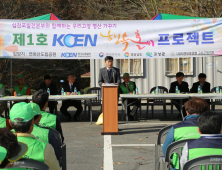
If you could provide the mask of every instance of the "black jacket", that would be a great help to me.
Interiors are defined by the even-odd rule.
[[[210,84],[211,83],[205,82],[203,85],[202,89],[203,93],[210,93]],[[193,85],[191,89],[190,88],[190,92],[195,93],[199,92],[198,91],[198,86],[201,84],[198,82],[194,83],[193,84]]]
[[[178,90],[180,90],[180,93],[185,92],[189,92],[189,86],[187,82],[182,81],[182,83],[180,86],[177,81],[174,82],[172,82],[170,88],[169,93],[175,93],[176,86],[178,86]]]
[[[57,95],[58,94],[56,84],[55,86],[52,82],[48,87],[45,83],[46,82],[42,83],[39,88],[39,89],[43,89],[47,90],[47,88],[50,88],[50,94],[53,95]]]
[[[79,83],[78,82],[74,82],[72,89],[71,91],[70,88],[69,82],[65,82],[67,83],[64,83],[62,87],[63,87],[65,93],[66,92],[74,92],[74,89],[76,86],[77,92],[80,91]]]

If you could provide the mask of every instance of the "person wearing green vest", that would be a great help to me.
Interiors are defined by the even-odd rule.
[[[11,126],[9,119],[4,118],[0,116],[0,128],[6,128],[10,130],[13,129]]]
[[[54,149],[57,160],[60,160],[62,156],[62,150],[58,143],[57,139],[55,137],[54,132],[53,134],[52,130],[43,128],[39,126],[39,123],[41,119],[42,115],[41,116],[41,111],[39,107],[36,103],[28,103],[30,104],[33,111],[34,117],[34,121],[33,130],[31,134],[33,134],[36,138],[46,142],[50,144],[51,144]]]
[[[13,163],[17,161],[23,157],[26,153],[28,151],[28,147],[25,143],[19,142],[18,142],[17,138],[12,132],[5,128],[0,128],[0,165],[0,169],[17,170],[25,170],[25,168],[13,168]]]
[[[61,170],[59,163],[56,158],[55,153],[53,148],[50,144],[40,140],[36,139],[34,135],[31,134],[33,130],[34,122],[34,116],[33,111],[31,105],[24,102],[14,104],[9,114],[10,120],[10,122],[14,130],[17,137],[18,141],[22,142],[28,145],[28,149],[27,153],[22,157],[24,158],[33,159],[37,161],[43,162],[48,165],[51,170]]]
[[[130,77],[129,73],[124,73],[123,76],[123,81],[125,81],[121,83],[119,87],[120,94],[132,94],[134,93],[132,92],[136,90],[136,86],[135,82],[131,81],[130,82]],[[127,108],[128,118],[129,120],[133,120],[136,118],[134,118],[141,103],[140,104],[140,100],[131,98],[132,99],[128,99],[128,105],[127,107],[126,99],[123,100],[124,106],[126,110]],[[130,110],[130,106],[133,105],[135,106],[133,108],[131,112]]]
[[[195,158],[204,156],[213,155],[218,155],[222,156],[222,136],[221,131],[222,133],[222,126],[221,128],[222,122],[222,118],[220,114],[213,112],[209,111],[200,115],[197,120],[198,128],[198,132],[199,132],[201,136],[199,139],[191,141],[186,143],[183,149],[182,155],[180,161],[181,169],[187,161]],[[217,165],[216,164],[216,169],[219,169]],[[210,166],[209,169],[212,169],[212,166]],[[204,169],[204,167],[201,168]]]
[[[5,110],[7,106],[7,102],[3,101],[0,101],[0,115],[2,115],[2,114]],[[0,84],[0,97],[6,96],[5,95],[5,88],[3,84]]]
[[[30,95],[31,95],[31,92],[30,87],[27,86],[29,85],[25,85],[25,81],[24,76],[20,74],[19,76],[18,74],[18,86],[15,86],[12,93],[12,96],[14,96],[14,92],[18,93],[17,94],[17,96]]]
[[[204,112],[209,110],[209,106],[206,100],[200,98],[194,97],[185,103],[185,108],[187,115],[182,122],[178,123],[173,125],[168,133],[162,148],[162,150],[165,157],[167,147],[172,143],[176,141],[183,140],[183,139],[200,138],[200,135],[197,130],[197,118]],[[177,154],[174,154],[172,159],[172,163],[171,170],[178,169],[179,169],[179,158]]]
[[[49,113],[44,110],[48,107],[48,102],[49,94],[44,89],[40,89],[33,94],[32,98],[32,102],[38,104],[41,110],[41,114],[42,116],[40,121],[39,124],[40,127],[48,127],[56,130],[60,133],[62,140],[63,143],[64,139],[62,130],[61,125],[61,124],[58,117],[55,115]]]

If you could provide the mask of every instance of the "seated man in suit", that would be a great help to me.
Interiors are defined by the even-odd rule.
[[[68,121],[70,121],[72,118],[71,114],[66,110],[71,106],[74,106],[77,110],[73,118],[75,121],[79,121],[79,116],[81,113],[83,109],[82,104],[81,106],[81,101],[79,100],[63,100],[62,103],[62,107],[61,105],[60,111],[66,116]],[[68,82],[63,84],[63,86],[62,86],[64,90],[64,92],[69,92],[71,95],[71,93],[74,92],[75,87],[77,91],[77,92],[81,90],[80,89],[78,82],[75,82],[75,76],[71,74],[68,77]]]
[[[190,90],[191,93],[198,93],[198,87],[200,86],[203,93],[210,93],[210,83],[206,82],[206,74],[202,73],[201,72],[198,76],[198,79],[199,81],[195,83],[194,82],[192,88]]]
[[[99,78],[98,83],[100,87],[103,85],[105,85],[107,83],[113,83],[117,85],[120,85],[121,83],[120,74],[120,70],[117,68],[113,67],[113,57],[109,56],[106,56],[105,59],[105,63],[106,67],[100,69],[99,76]]]
[[[180,93],[184,93],[189,92],[189,88],[188,88],[189,86],[187,82],[182,81],[184,77],[184,74],[182,72],[178,72],[176,75],[176,77],[177,81],[171,83],[169,93],[174,93],[177,91],[175,90],[177,85],[178,89],[179,91],[180,89]],[[174,104],[178,111],[180,112],[180,100],[176,99],[172,100],[174,101]],[[183,115],[185,118],[186,114],[184,107],[183,108]],[[188,99],[184,99],[182,104],[184,104],[187,100]],[[180,113],[179,116],[180,118]]]
[[[182,155],[180,161],[181,168],[183,168],[184,164],[189,160],[199,157],[211,155],[218,155],[222,156],[222,144],[221,146],[222,140],[222,133],[221,135],[222,129],[221,127],[222,123],[222,118],[220,114],[213,112],[208,111],[199,116],[197,120],[198,129],[197,129],[200,134],[201,137],[199,139],[188,142],[187,142],[183,148]],[[219,167],[216,166],[215,169],[219,169]],[[203,167],[199,169],[207,169]],[[212,169],[214,168],[210,168],[208,169]]]
[[[120,89],[120,94],[133,94],[133,90],[134,92],[136,88],[136,86],[135,82],[130,81],[130,78],[129,73],[124,73],[123,78],[124,82],[122,84],[121,82]],[[134,118],[137,112],[138,108],[140,105],[140,100],[136,99],[128,99],[128,107],[126,104],[126,99],[123,100],[123,101],[125,109],[127,109],[128,113],[128,116],[129,120],[134,120]],[[131,102],[134,106],[131,112],[130,113],[130,108]]]

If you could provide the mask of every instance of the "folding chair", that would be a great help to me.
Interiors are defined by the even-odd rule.
[[[154,106],[157,105],[163,105],[164,115],[166,118],[166,100],[164,99],[155,99],[151,101],[154,101],[150,103],[149,101],[149,105],[151,105],[152,109],[152,118],[153,116]],[[160,94],[161,93],[168,93],[168,89],[167,88],[162,86],[158,86]],[[150,94],[152,94],[152,92],[156,90],[156,87],[154,87],[150,90]],[[148,115],[145,116],[148,117]]]
[[[218,105],[222,105],[222,99],[215,99],[215,101],[214,103],[212,98],[211,100],[211,107],[212,111],[215,111],[215,106]],[[216,93],[216,87],[215,87],[211,89],[211,93]],[[219,92],[222,88],[222,86],[219,86]]]
[[[24,168],[28,169],[41,170],[50,170],[50,168],[44,163],[31,159],[21,159],[15,162],[14,163],[12,167],[13,168]]]
[[[210,169],[209,166],[209,164],[212,168],[211,170],[217,170],[216,165],[218,165],[220,170],[222,169],[222,155],[207,155],[209,156],[204,156],[196,158],[193,159],[188,161],[189,162],[186,162],[182,170],[200,170],[202,165],[203,167],[204,165],[204,170],[208,170]]]
[[[95,87],[88,89],[87,94],[97,94],[97,98],[91,100],[91,106],[90,103],[85,100],[84,101],[84,119],[85,121],[86,109],[88,106],[88,114],[90,114],[90,118],[91,123],[92,125],[92,106],[102,106],[102,105],[101,101],[102,103],[101,96],[102,98],[101,93],[101,88],[99,87]],[[91,109],[91,113],[90,113],[90,109]]]
[[[167,147],[165,159],[165,166],[163,166],[164,169],[168,168],[168,170],[170,170],[170,166],[172,162],[172,158],[171,160],[173,154],[175,153],[178,154],[179,160],[180,160],[182,153],[182,149],[186,143],[187,142],[194,140],[197,140],[195,139],[183,139],[185,140],[181,140],[174,142]]]
[[[60,133],[57,131],[53,129],[47,127],[43,127],[43,128],[48,129],[50,129],[53,133],[60,146],[62,149],[62,159],[61,157],[60,162],[62,166],[62,170],[66,170],[67,166],[66,168],[66,144],[64,143],[62,143],[62,139]]]
[[[161,139],[168,134],[169,130],[171,129],[172,125],[168,125],[170,126],[167,126],[163,128],[159,131],[157,142],[155,145],[155,170],[159,170],[160,168],[160,153],[162,145],[162,141]]]

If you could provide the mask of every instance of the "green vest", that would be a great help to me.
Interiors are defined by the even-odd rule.
[[[44,154],[45,148],[47,144],[46,142],[32,138],[33,137],[25,137],[17,136],[18,141],[22,142],[28,145],[28,149],[27,153],[23,156],[23,158],[32,159],[42,162],[44,162]]]
[[[0,84],[0,89],[3,85],[4,84]]]
[[[0,128],[6,128],[7,127],[6,122],[6,118],[4,118],[0,116]]]
[[[123,83],[121,83],[120,87],[123,92],[123,94],[128,94],[129,92],[129,91],[126,87],[126,85],[125,87]],[[131,81],[129,81],[129,86],[130,92],[132,92],[134,88],[134,83]]]
[[[197,139],[201,138],[200,137],[200,135],[198,131],[197,130],[198,127],[196,122],[197,118],[194,119],[192,118],[190,119],[188,119],[173,126],[174,128],[174,140],[175,142],[180,140],[196,138]],[[178,155],[175,153],[174,152],[172,160],[172,164],[175,169],[179,169],[179,164],[180,164]]]
[[[36,137],[36,139],[39,139],[48,143],[49,143],[48,135],[49,133],[49,129],[45,129],[38,126],[34,124],[32,133],[30,133]]]
[[[57,119],[56,115],[51,114],[45,111],[41,111],[42,118],[41,119],[39,123],[39,126],[43,127],[47,127],[51,128],[55,130],[56,128],[56,117]]]
[[[22,89],[22,90],[21,92],[18,86],[13,87],[15,88],[14,89],[16,93],[22,95],[20,96],[27,95],[27,91],[28,87],[27,85],[24,85]]]
[[[211,155],[222,155],[222,147],[221,142],[222,144],[222,138],[218,136],[214,139],[212,138],[202,137],[199,139],[188,142],[188,160],[190,160],[199,157]],[[219,166],[217,164],[216,166],[216,170],[219,170]],[[209,170],[213,169],[212,168],[211,164],[210,166],[209,164]],[[201,166],[201,170],[204,170],[204,166]]]

